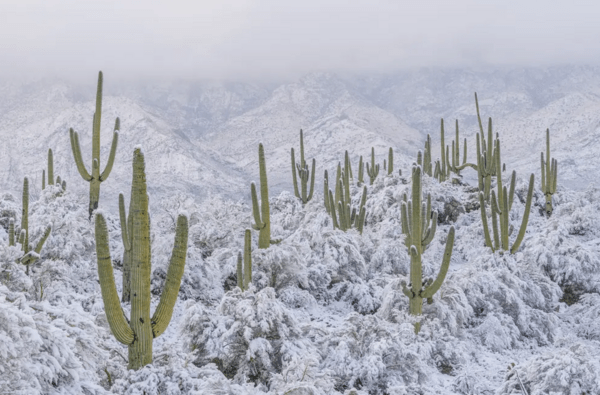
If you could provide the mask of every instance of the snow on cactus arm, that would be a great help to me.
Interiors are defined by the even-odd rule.
[[[106,222],[102,213],[96,213],[96,220],[95,228],[96,236],[96,246],[98,265],[98,272],[100,281],[102,297],[104,301],[107,318],[112,332],[117,340],[122,343],[128,345],[134,342],[135,336],[126,319],[121,306],[115,284],[108,241],[108,232]]]
[[[161,335],[166,329],[170,321],[180,288],[181,280],[184,270],[187,252],[188,236],[188,218],[184,215],[179,215],[176,228],[175,243],[172,253],[164,289],[161,295],[159,304],[151,320],[153,333],[155,338]]]

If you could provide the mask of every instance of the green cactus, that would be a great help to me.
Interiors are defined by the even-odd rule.
[[[119,195],[119,208],[121,232],[122,240],[124,249],[122,262],[123,264],[122,289],[123,287],[121,302],[130,302],[130,279],[131,271],[133,232],[132,234],[133,218],[131,215],[127,216],[125,208],[124,196],[121,192]],[[132,207],[130,202],[129,212],[131,213]],[[132,189],[132,196],[133,194],[133,187]]]
[[[14,219],[11,218],[9,221],[9,246],[15,246],[15,236]]]
[[[29,197],[29,180],[25,176],[23,186],[21,227],[20,231],[19,242],[22,246],[23,255],[19,260],[20,263],[27,266],[26,273],[29,274],[29,265],[37,261],[44,244],[51,233],[51,226],[47,226],[42,236],[34,248],[29,243],[29,223],[28,219]],[[13,238],[14,236],[14,229],[13,231]],[[13,230],[14,228],[14,222],[13,224]]]
[[[389,149],[388,156],[387,167],[388,175],[392,175],[393,171],[393,150],[391,146]]]
[[[440,132],[441,136],[441,158],[439,166],[440,166],[437,176],[438,182],[442,182],[448,179],[449,175],[449,170],[447,167],[447,149],[445,143],[445,137],[444,120],[442,117],[441,122]]]
[[[82,178],[90,183],[90,192],[89,213],[90,219],[93,211],[97,210],[100,192],[100,183],[107,179],[113,167],[116,152],[120,127],[120,123],[119,118],[116,119],[113,134],[113,138],[108,160],[104,171],[100,172],[100,136],[101,120],[102,102],[103,74],[99,71],[96,99],[96,107],[93,119],[92,154],[92,158],[91,175],[86,168],[83,162],[79,141],[78,133],[71,128],[69,131],[72,151],[77,168]]]
[[[325,204],[329,214],[331,215],[333,223],[332,227],[346,231],[354,226],[362,235],[366,216],[366,211],[365,207],[367,196],[367,189],[364,185],[363,192],[358,209],[352,208],[351,201],[351,197],[349,187],[350,180],[347,172],[341,172],[336,184],[336,190],[335,194],[330,190],[326,191]]]
[[[375,165],[375,158],[374,147],[372,147],[371,156],[371,163],[370,167],[368,162],[366,165],[366,169],[370,179],[370,185],[373,185],[373,183],[377,176],[379,172],[379,164]]]
[[[489,202],[491,186],[491,178],[496,175],[496,171],[495,167],[497,162],[494,157],[495,149],[498,139],[498,135],[494,140],[492,122],[492,117],[488,118],[488,123],[487,142],[484,136],[484,132],[479,109],[477,93],[475,93],[476,110],[480,132],[476,135],[476,139],[477,153],[476,151],[477,161],[476,169],[478,172],[478,178],[479,190],[483,192],[485,200]]]
[[[412,195],[410,201],[405,194],[401,207],[402,232],[405,236],[405,244],[408,248],[411,258],[410,282],[407,287],[406,281],[402,281],[403,292],[409,299],[409,311],[411,315],[420,316],[422,312],[422,300],[426,298],[429,304],[433,302],[432,297],[440,288],[445,278],[450,262],[454,241],[455,230],[452,226],[448,233],[444,255],[440,271],[435,281],[431,279],[422,280],[422,255],[426,247],[432,240],[436,231],[437,217],[436,211],[431,216],[431,201],[429,195],[426,203],[422,203],[422,196],[421,185],[422,171],[420,166],[414,166],[412,170]],[[415,326],[415,333],[418,334],[420,327],[420,321]]]
[[[53,161],[53,154],[52,149],[48,149],[48,185],[54,185],[54,180]]]
[[[477,169],[477,167],[475,164],[467,163],[467,138],[464,139],[463,148],[463,153],[462,164],[460,158],[460,147],[459,130],[458,119],[455,122],[455,128],[456,134],[455,139],[451,143],[451,155],[448,155],[448,145],[446,148],[446,153],[447,167],[449,172],[452,172],[459,176],[461,171],[468,166]]]
[[[425,144],[423,163],[423,173],[428,175],[431,177],[433,174],[433,169],[431,155],[431,138],[429,134],[427,134],[427,138]]]
[[[255,184],[251,183],[251,193],[253,214],[255,223],[252,227],[259,232],[258,248],[268,248],[271,243],[275,243],[276,241],[271,240],[270,225],[270,215],[268,189],[266,168],[263,144],[259,143],[259,169],[261,190],[261,198],[260,207],[259,204]]]
[[[294,192],[297,198],[301,199],[302,203],[305,204],[312,199],[314,189],[315,173],[315,168],[316,162],[313,157],[311,170],[309,172],[308,166],[305,161],[304,153],[303,132],[301,128],[300,133],[300,163],[296,163],[295,158],[294,149],[291,147],[291,157]],[[300,190],[298,187],[297,177],[300,177],[301,185]],[[310,178],[310,187],[308,186],[309,176]],[[298,176],[296,173],[297,170]]]
[[[358,172],[358,178],[357,185],[360,186],[364,184],[364,167],[363,158],[361,155],[359,159]]]
[[[249,285],[252,281],[252,269],[251,246],[251,232],[249,228],[245,232],[244,252],[242,260],[242,252],[238,253],[237,272],[237,283],[239,288],[243,291],[247,290]]]
[[[550,157],[550,137],[549,128],[546,131],[546,162],[544,159],[544,152],[541,153],[541,188],[546,198],[545,209],[547,215],[549,216],[553,213],[552,196],[556,191],[557,181],[557,160]]]
[[[151,272],[150,219],[148,211],[148,199],[145,172],[144,157],[140,148],[134,150],[132,191],[130,215],[132,219],[131,238],[131,312],[129,322],[126,318],[120,303],[115,284],[108,240],[108,230],[103,213],[95,213],[95,223],[96,245],[99,279],[107,317],[112,333],[118,341],[129,346],[129,361],[128,368],[136,370],[152,362],[152,352],[153,340],[165,331],[170,321],[177,298],[184,269],[187,252],[188,232],[188,221],[186,215],[178,215],[175,240],[164,288],[154,315],[150,318],[150,276]]]
[[[493,241],[490,235],[488,226],[484,192],[480,191],[479,196],[481,211],[481,215],[486,246],[490,247],[494,251],[500,250],[515,253],[518,249],[521,243],[525,233],[528,221],[532,199],[534,184],[534,175],[531,174],[524,214],[518,235],[513,245],[509,248],[509,237],[512,233],[513,227],[509,224],[510,212],[512,206],[515,187],[516,172],[512,172],[510,187],[502,186],[500,142],[498,138],[496,141],[494,158],[496,162],[495,166],[497,181],[497,193],[493,189],[491,192],[491,215],[492,219]]]

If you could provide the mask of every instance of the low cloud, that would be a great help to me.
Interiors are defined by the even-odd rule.
[[[570,63],[600,63],[600,7],[578,0],[567,3],[560,1],[476,1],[472,0],[407,2],[398,0],[330,0],[293,2],[269,0],[191,1],[138,1],[130,0],[76,1],[7,0],[0,4],[3,22],[0,26],[0,78],[43,76],[91,79],[100,68],[114,79],[138,78],[193,79],[290,79],[315,70],[387,72],[400,69],[424,67],[537,66]]]

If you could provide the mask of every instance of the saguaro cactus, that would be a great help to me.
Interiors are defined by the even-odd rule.
[[[96,213],[95,221],[96,246],[100,284],[107,317],[113,335],[122,343],[129,346],[129,369],[138,369],[152,362],[152,350],[153,340],[165,331],[170,321],[179,290],[187,253],[188,231],[188,218],[180,213],[178,218],[174,246],[163,291],[155,314],[150,318],[150,276],[151,270],[150,249],[150,220],[148,212],[148,199],[145,174],[144,156],[140,148],[134,150],[132,191],[130,215],[132,219],[131,258],[131,313],[129,322],[125,317],[118,295],[115,284],[108,240],[108,231],[103,213]]]
[[[291,148],[291,157],[294,192],[297,197],[305,204],[312,199],[314,190],[315,172],[316,162],[313,157],[311,170],[309,172],[308,166],[305,161],[303,138],[303,131],[300,129],[300,163],[296,163],[295,159],[294,148]],[[299,189],[297,179],[299,177],[301,182],[301,186]],[[308,186],[309,176],[310,178],[310,187]],[[297,176],[296,170],[298,174]]]
[[[519,232],[513,246],[509,248],[509,237],[512,233],[513,227],[509,224],[510,212],[512,206],[515,187],[516,171],[512,172],[510,187],[503,186],[502,175],[500,140],[497,138],[494,146],[494,155],[497,184],[497,194],[493,189],[491,192],[491,210],[493,233],[493,242],[490,236],[485,205],[485,199],[484,192],[480,191],[479,195],[481,210],[481,215],[486,245],[494,251],[499,250],[508,251],[514,254],[518,249],[524,236],[527,225],[532,199],[534,184],[534,175],[531,174],[524,215]]]
[[[379,164],[375,165],[375,158],[374,147],[372,147],[371,156],[371,162],[370,167],[368,161],[366,164],[366,169],[370,179],[370,185],[372,185],[377,176],[379,172]]]
[[[448,170],[455,173],[458,176],[460,176],[460,171],[468,166],[473,167],[475,170],[477,166],[475,164],[467,163],[467,139],[465,138],[463,142],[463,158],[461,164],[460,157],[460,147],[459,130],[458,119],[455,122],[455,134],[456,132],[455,140],[452,141],[451,146],[451,155],[448,155],[448,145],[446,148],[447,151],[446,156]]]
[[[273,241],[271,240],[270,225],[270,215],[268,189],[266,167],[264,153],[264,148],[262,142],[259,145],[259,169],[261,189],[261,198],[260,207],[259,204],[255,184],[251,183],[251,193],[253,213],[255,221],[253,228],[259,231],[259,235],[258,248],[268,248]]]
[[[9,221],[9,246],[15,246],[15,238],[14,219],[11,218]]]
[[[120,123],[119,118],[116,119],[114,129],[112,143],[108,160],[104,171],[100,172],[100,136],[101,120],[102,102],[103,74],[99,71],[96,99],[96,107],[93,119],[92,152],[92,159],[91,174],[86,168],[83,162],[79,141],[78,133],[71,128],[70,131],[70,138],[72,151],[77,168],[82,178],[90,183],[90,191],[89,214],[91,219],[93,211],[97,209],[98,205],[100,190],[100,183],[107,179],[112,169],[114,162],[118,141],[118,133],[120,129]]]
[[[392,175],[393,171],[393,151],[392,147],[390,147],[388,153],[388,160],[387,167],[388,175]]]
[[[29,265],[37,261],[44,244],[51,233],[51,225],[47,226],[44,233],[34,248],[29,243],[29,223],[28,219],[29,197],[29,180],[25,176],[23,185],[22,204],[22,209],[21,226],[19,240],[22,246],[22,250],[24,255],[20,258],[19,262],[27,266],[26,272],[29,273]]]
[[[249,285],[252,281],[252,269],[251,246],[251,232],[249,228],[245,232],[244,253],[242,259],[242,255],[241,251],[238,255],[237,270],[237,283],[239,288],[243,291],[247,290]]]
[[[556,191],[557,181],[557,160],[550,157],[550,139],[549,128],[546,131],[546,160],[544,160],[544,152],[541,153],[541,188],[546,198],[545,209],[547,215],[549,216],[553,213],[552,196]]]
[[[131,215],[127,216],[125,209],[124,196],[121,192],[119,195],[119,208],[121,232],[124,249],[123,256],[123,273],[122,280],[123,288],[121,302],[130,302],[130,278],[131,268],[133,235],[132,231],[133,223],[133,218]],[[130,200],[130,214],[132,208]],[[133,189],[132,194],[133,196]]]
[[[409,299],[409,311],[411,315],[420,316],[422,312],[422,302],[424,298],[430,303],[434,302],[432,297],[440,288],[445,278],[449,265],[453,248],[455,231],[452,226],[447,237],[446,246],[440,271],[435,281],[431,279],[422,280],[422,255],[426,247],[432,240],[436,231],[437,213],[433,212],[433,218],[428,217],[431,212],[430,197],[427,204],[422,202],[421,179],[421,166],[414,166],[412,170],[412,198],[403,202],[401,208],[402,231],[405,235],[407,241],[405,243],[408,247],[411,258],[410,283],[402,282],[403,292]],[[414,325],[416,334],[420,329],[420,321]]]

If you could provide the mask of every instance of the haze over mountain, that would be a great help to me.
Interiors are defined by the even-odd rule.
[[[317,158],[317,184],[321,186],[323,170],[333,171],[347,149],[356,164],[360,155],[366,157],[374,145],[379,161],[384,159],[390,146],[400,155],[400,168],[405,171],[423,145],[427,132],[438,143],[440,117],[446,120],[446,144],[454,137],[454,119],[460,120],[461,137],[469,140],[469,161],[474,162],[476,119],[473,92],[478,91],[482,118],[493,117],[494,131],[501,134],[504,161],[522,177],[533,171],[539,173],[539,154],[545,147],[545,128],[551,128],[552,154],[559,162],[559,185],[581,189],[599,177],[595,156],[600,149],[598,136],[600,121],[600,69],[596,67],[566,66],[553,68],[490,70],[428,69],[390,74],[361,74],[311,73],[296,81],[280,85],[238,82],[178,82],[155,84],[113,84],[110,75],[105,75],[101,162],[107,160],[115,117],[121,117],[121,131],[116,162],[110,179],[102,185],[102,194],[114,196],[121,190],[128,190],[131,156],[134,146],[141,144],[147,155],[149,187],[160,195],[177,191],[201,200],[210,195],[220,194],[237,199],[247,199],[250,181],[258,179],[257,148],[259,141],[264,143],[271,186],[276,194],[283,189],[291,190],[289,149],[298,146],[298,131],[304,129],[307,158]],[[96,75],[87,86],[64,82],[43,80],[22,84],[11,81],[0,81],[0,136],[4,142],[0,149],[3,164],[0,168],[0,188],[16,192],[20,190],[23,176],[31,175],[38,190],[48,147],[55,151],[55,171],[68,181],[69,188],[85,191],[88,185],[79,178],[71,155],[68,130],[72,126],[79,134],[85,163],[89,162]],[[433,154],[439,156],[439,145]]]

